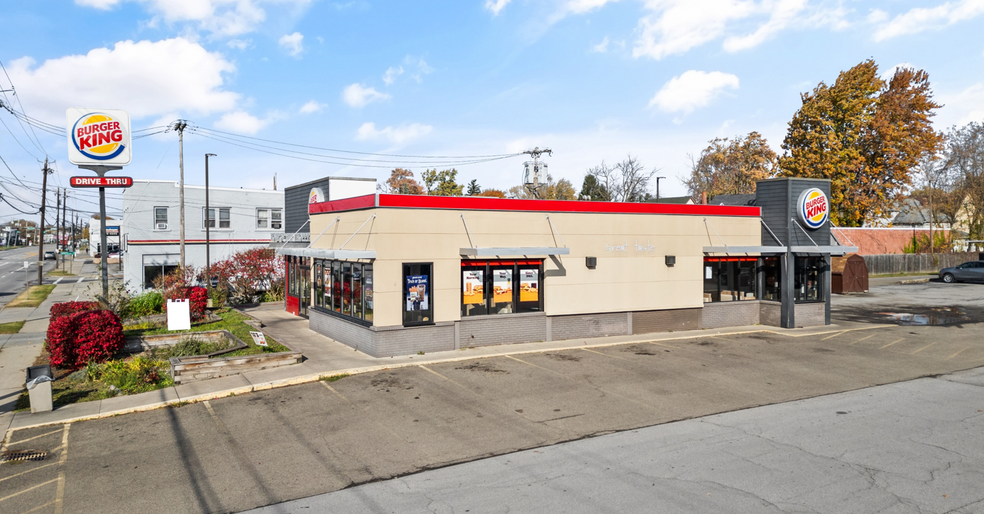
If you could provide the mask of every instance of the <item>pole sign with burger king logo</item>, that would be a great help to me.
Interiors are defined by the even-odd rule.
[[[76,108],[70,108],[66,111],[68,131],[68,152],[70,163],[82,166],[106,166],[119,167],[129,164],[131,160],[131,141],[130,120],[127,112],[120,110]]]
[[[806,227],[812,230],[820,229],[829,219],[830,204],[826,194],[820,188],[811,188],[802,192],[799,197],[797,203],[797,211],[799,219],[804,223]]]

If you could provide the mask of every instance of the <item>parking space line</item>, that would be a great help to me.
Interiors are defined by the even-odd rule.
[[[843,334],[847,332],[847,330],[842,331],[836,332],[831,335],[821,339],[821,341],[824,341],[838,336]]]
[[[875,336],[878,334],[873,334],[868,336],[867,336],[851,343],[849,343],[849,345],[853,345],[860,342]]]
[[[666,344],[653,341],[648,342],[648,344],[650,344],[667,347],[675,349],[678,349],[678,347]]]
[[[954,358],[961,353],[971,347],[967,346],[956,352],[948,357],[946,360],[950,360]]]
[[[385,424],[374,420],[374,423],[382,429],[398,440],[404,441],[407,439],[397,433]],[[358,407],[358,406],[335,389],[326,382],[320,380],[320,383],[330,390],[333,393],[353,407]]]
[[[895,344],[904,340],[906,339],[904,338],[902,338],[897,340],[880,347],[879,349],[883,349],[891,346]]]
[[[86,277],[80,277],[76,283],[81,283],[84,279]]]
[[[34,471],[56,465],[59,463],[53,462],[48,464],[47,464],[13,475],[1,478],[0,477],[0,482],[21,476],[30,473]]]
[[[60,277],[52,284],[56,285],[63,280],[64,277]]]
[[[910,355],[913,355],[922,351],[938,343],[934,341],[934,342],[931,343],[910,353]]]
[[[9,499],[20,495],[33,490],[44,486],[50,484],[57,482],[59,479],[56,478],[51,480],[28,488],[7,496],[2,498],[0,498],[0,502],[2,502]]]
[[[59,429],[49,432],[15,442],[9,442],[7,445],[8,448],[13,445],[19,444],[40,438],[60,432],[64,431],[61,427]]]
[[[504,357],[520,362],[539,369],[545,371],[558,375],[568,378],[570,378],[568,375],[537,365],[509,355],[504,355]]]
[[[67,461],[68,447],[68,439],[71,423],[66,423],[64,428],[61,451],[61,455],[58,463],[60,468],[57,480],[58,482],[55,501],[55,514],[62,514],[63,510],[63,502],[65,487],[65,475],[64,466]]]

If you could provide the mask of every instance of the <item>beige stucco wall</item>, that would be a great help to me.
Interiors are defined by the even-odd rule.
[[[571,255],[545,259],[544,304],[546,315],[635,311],[702,307],[702,247],[723,244],[704,222],[705,217],[728,245],[758,246],[761,242],[759,217],[633,214],[549,213],[558,235],[553,234],[545,212],[464,211],[437,209],[376,208],[358,211],[311,215],[312,241],[336,216],[341,220],[312,244],[313,248],[338,248],[375,213],[376,217],[343,247],[348,250],[375,250],[374,273],[375,326],[402,325],[402,263],[434,262],[433,291],[436,322],[460,320],[460,248],[471,247],[462,214],[477,247],[537,247],[568,246]],[[597,257],[597,267],[592,270],[585,267],[585,256]],[[676,266],[665,266],[665,255],[676,255]]]

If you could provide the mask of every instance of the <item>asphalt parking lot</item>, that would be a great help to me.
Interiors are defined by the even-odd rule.
[[[984,340],[977,315],[950,325],[906,326],[888,322],[872,307],[869,320],[859,314],[866,298],[838,298],[859,304],[844,309],[855,317],[823,333],[798,337],[762,332],[487,358],[383,371],[112,418],[12,431],[7,450],[48,450],[45,460],[0,464],[0,511],[22,513],[60,507],[65,512],[234,512],[487,457],[651,425],[896,382],[984,365]],[[940,299],[940,308],[983,290],[979,285],[929,284],[884,287],[889,298],[926,290]]]

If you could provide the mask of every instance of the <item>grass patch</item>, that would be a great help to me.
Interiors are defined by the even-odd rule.
[[[266,339],[270,346],[264,347],[254,344],[249,333],[254,328],[244,322],[250,317],[229,308],[224,308],[214,311],[222,320],[217,322],[196,324],[191,328],[196,331],[227,330],[245,343],[248,347],[237,351],[222,355],[222,357],[229,357],[251,355],[263,353],[274,353],[290,351],[288,348],[276,342],[274,338],[267,335]],[[178,333],[188,333],[184,331],[167,331],[166,324],[154,323],[143,323],[138,325],[128,325],[124,327],[124,336],[139,336]]]
[[[74,274],[69,272],[62,269],[58,269],[60,270],[54,270],[47,273],[48,276],[78,276]]]
[[[154,348],[147,352],[147,355],[155,359],[168,359],[172,357],[177,357],[206,355],[216,351],[223,350],[231,346],[225,341],[219,342],[210,342],[198,339],[193,337],[189,337],[180,341],[179,343],[169,347]]]
[[[7,304],[7,307],[38,307],[48,296],[54,289],[55,285],[42,285],[38,286],[32,286]]]
[[[341,374],[334,375],[321,377],[320,380],[323,381],[330,382],[334,382],[346,377],[350,376],[349,374],[345,373]]]
[[[15,321],[17,322],[12,322],[0,324],[0,334],[15,334],[19,332],[24,325],[25,321]]]

